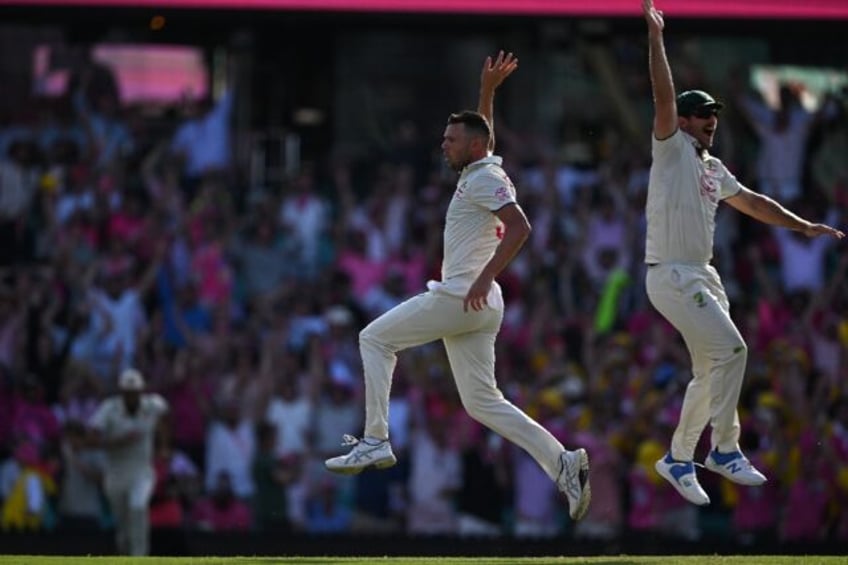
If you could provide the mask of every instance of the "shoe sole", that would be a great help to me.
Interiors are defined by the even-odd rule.
[[[589,474],[589,464],[588,455],[585,449],[581,448],[575,451],[579,457],[579,464],[578,479],[581,484],[581,494],[576,508],[574,514],[570,517],[575,521],[580,521],[585,515],[589,508],[591,500],[591,488]]]
[[[382,459],[363,466],[346,466],[333,468],[325,463],[325,467],[330,471],[337,474],[348,475],[357,475],[366,470],[374,469],[375,470],[380,470],[389,468],[393,466],[398,462],[396,458],[393,454],[391,457]]]
[[[666,468],[662,464],[662,460],[655,462],[655,469],[660,476],[674,487],[677,492],[686,500],[691,503],[698,506],[706,506],[710,504],[709,498],[705,501],[701,502],[692,500],[671,474],[667,472]]]
[[[709,459],[704,463],[704,467],[710,471],[720,475],[734,483],[745,486],[760,486],[767,482],[767,478],[763,479],[741,480],[739,477],[727,472],[724,467],[713,463]]]

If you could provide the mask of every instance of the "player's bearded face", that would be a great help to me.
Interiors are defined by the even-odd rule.
[[[460,124],[449,124],[445,130],[441,147],[447,164],[455,171],[461,171],[467,164],[471,162],[471,138],[466,134],[464,126]]]

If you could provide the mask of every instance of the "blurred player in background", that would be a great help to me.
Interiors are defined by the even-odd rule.
[[[153,466],[153,449],[154,437],[158,422],[168,409],[166,401],[158,394],[144,393],[145,383],[141,374],[135,369],[126,369],[119,375],[118,386],[120,393],[104,400],[90,419],[90,443],[103,449],[106,455],[106,466],[104,476],[104,488],[116,526],[116,540],[118,551],[123,554],[140,556],[149,555],[149,527],[148,508],[155,481],[155,474]]]
[[[841,239],[845,234],[827,225],[812,223],[795,215],[767,196],[756,193],[741,185],[720,160],[709,154],[723,105],[705,92],[693,89],[676,95],[663,41],[664,19],[651,0],[643,0],[643,10],[649,33],[649,64],[655,109],[652,146],[652,163],[647,197],[646,288],[651,303],[681,334],[691,355],[693,377],[687,388],[679,420],[668,453],[655,464],[656,469],[686,500],[699,505],[709,504],[709,497],[697,480],[694,462],[695,448],[707,423],[712,426],[711,449],[703,466],[737,483],[752,486],[763,484],[768,479],[750,463],[739,447],[740,425],[736,409],[746,368],[747,346],[730,317],[728,299],[717,271],[711,265],[716,210],[720,200],[763,223],[798,231],[809,237],[824,235]]]
[[[530,232],[530,224],[516,200],[516,189],[502,168],[500,157],[494,155],[493,105],[495,89],[517,68],[518,60],[501,52],[494,61],[487,57],[482,70],[478,112],[466,111],[449,116],[441,147],[448,165],[460,174],[446,217],[442,281],[429,281],[428,291],[409,299],[376,319],[360,333],[360,349],[364,365],[366,397],[366,420],[363,440],[345,435],[346,444],[353,447],[348,454],[326,460],[328,470],[353,475],[367,468],[387,468],[397,462],[389,443],[388,404],[392,376],[398,351],[442,339],[462,402],[469,415],[527,451],[568,498],[570,517],[578,521],[588,509],[590,494],[587,452],[583,449],[568,451],[545,429],[504,398],[495,380],[495,341],[501,325],[504,305],[500,287],[494,280],[519,251]]]

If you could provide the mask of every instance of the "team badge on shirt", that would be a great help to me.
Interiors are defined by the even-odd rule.
[[[712,161],[707,161],[703,170],[700,176],[700,189],[703,196],[707,198],[711,203],[718,203],[718,193],[721,180],[723,177],[723,170]]]
[[[500,186],[495,191],[495,196],[498,201],[503,202],[509,201],[511,199],[508,187],[504,186]]]

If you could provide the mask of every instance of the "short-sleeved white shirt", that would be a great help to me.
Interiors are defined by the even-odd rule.
[[[159,394],[141,394],[139,409],[135,414],[128,414],[122,396],[109,397],[102,402],[90,419],[89,425],[108,438],[124,435],[132,431],[141,431],[142,440],[124,446],[106,450],[107,464],[106,476],[123,477],[133,476],[141,472],[152,470],[153,444],[156,426],[159,418],[168,411],[167,402]]]
[[[646,209],[647,226],[646,253],[645,262],[650,263],[677,262],[705,264],[712,260],[716,212],[719,201],[734,195],[742,189],[735,177],[718,158],[705,153],[703,158],[698,154],[695,138],[678,129],[672,136],[663,140],[653,139],[652,146],[653,161],[650,172]]]
[[[489,156],[468,165],[462,170],[452,199],[447,209],[444,233],[444,256],[442,266],[442,278],[444,290],[452,294],[464,295],[492,257],[504,234],[504,225],[494,213],[505,206],[516,202],[516,191],[513,184],[501,166],[502,158],[497,156]]]

